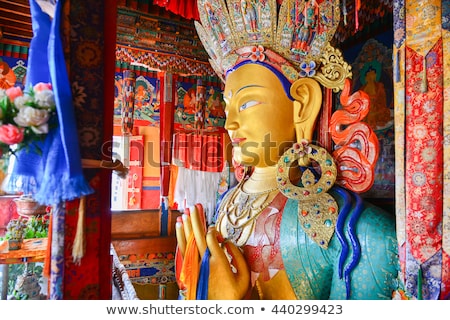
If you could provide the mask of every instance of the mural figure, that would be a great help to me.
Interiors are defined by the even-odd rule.
[[[392,120],[390,109],[388,107],[386,93],[384,85],[380,80],[382,70],[381,65],[378,61],[370,61],[365,64],[361,72],[360,78],[362,85],[361,89],[369,95],[370,101],[370,107],[369,112],[365,119],[365,120],[373,129],[384,128],[388,122]]]
[[[241,5],[242,17],[243,15],[245,25],[248,32],[253,33],[258,31],[257,20],[258,15],[257,14],[256,5],[255,1],[249,0],[241,0]]]
[[[193,114],[195,113],[197,101],[196,100],[196,89],[195,87],[191,87],[186,93],[183,100],[184,112],[189,114]]]
[[[16,79],[16,77],[13,71],[5,61],[0,61],[0,89],[7,89],[15,85]]]
[[[135,107],[137,108],[141,108],[148,104],[150,100],[150,96],[148,92],[146,87],[142,84],[138,84],[136,87],[135,100]]]
[[[363,120],[374,130],[379,142],[379,156],[376,164],[374,185],[362,196],[374,199],[387,199],[392,200],[395,196],[395,157],[394,128],[393,89],[392,48],[376,39],[369,39],[357,54],[352,64],[353,76],[355,80],[353,84],[353,90],[360,90],[366,92],[370,100],[370,107],[368,113]]]
[[[216,92],[212,86],[209,92],[210,95],[207,102],[207,106],[209,114],[212,117],[221,118],[225,118],[224,106],[224,102],[221,99],[221,94],[220,92]]]
[[[319,7],[316,0],[311,0],[306,3],[304,8],[299,17],[300,23],[297,29],[296,37],[298,38],[294,41],[296,50],[297,48],[304,52],[307,52],[316,32],[317,32],[319,24]]]

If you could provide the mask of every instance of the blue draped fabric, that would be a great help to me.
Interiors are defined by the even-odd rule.
[[[51,20],[49,16],[43,12],[35,0],[29,0],[32,19],[32,23],[33,37],[30,43],[28,62],[28,68],[26,76],[26,89],[40,82],[50,83],[51,81],[48,66],[48,57],[47,50],[51,25]]]
[[[61,11],[64,1],[62,0],[57,1],[53,20],[45,13],[41,9],[35,0],[30,0],[34,35],[30,46],[29,65],[27,75],[27,87],[34,85],[39,82],[51,82],[55,95],[56,108],[58,119],[57,126],[50,131],[43,145],[38,147],[42,152],[22,150],[17,156],[17,160],[8,183],[8,190],[22,191],[28,194],[32,194],[35,199],[42,204],[53,205],[68,200],[72,200],[92,193],[93,191],[83,176],[75,115],[70,85],[67,72],[60,32],[61,18]]]
[[[27,66],[28,64],[25,87],[25,90],[40,82],[50,83],[51,81],[48,66],[48,57],[47,52],[48,42],[51,26],[51,19],[47,14],[43,13],[36,1],[30,0],[30,6],[32,21],[33,37],[30,44],[28,59]],[[42,149],[42,143],[36,143],[27,150],[23,150],[15,153],[14,166],[11,174],[6,179],[4,190],[8,193],[22,192],[25,194],[35,194],[39,187],[39,182],[42,181],[42,169],[43,165],[42,160],[42,153],[38,151]]]
[[[62,201],[75,199],[85,195],[91,194],[93,191],[83,176],[75,115],[70,85],[67,72],[60,32],[61,12],[63,0],[59,0],[56,5],[55,13],[50,32],[48,46],[49,67],[52,84],[55,95],[55,100],[59,124],[58,130],[53,137],[53,140],[45,161],[45,170],[42,184],[35,196],[36,200],[42,203],[46,202],[52,204],[58,203]]]
[[[199,300],[208,300],[208,285],[210,270],[210,253],[209,248],[206,248],[206,250],[203,257],[201,262],[200,269],[199,277],[197,287],[197,292],[196,299]]]

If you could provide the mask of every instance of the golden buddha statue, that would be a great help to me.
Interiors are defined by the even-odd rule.
[[[201,205],[191,209],[176,226],[181,269],[179,282],[188,299],[391,299],[397,285],[398,265],[395,218],[382,210],[362,200],[356,193],[339,186],[336,182],[339,168],[327,150],[313,143],[316,121],[322,105],[322,85],[343,88],[345,76],[330,79],[320,72],[302,77],[294,72],[296,64],[291,51],[268,45],[281,42],[276,37],[269,41],[266,36],[271,32],[264,28],[264,12],[269,13],[276,7],[275,1],[259,1],[259,32],[253,32],[248,43],[257,45],[244,46],[238,23],[232,20],[235,1],[200,1],[199,10],[207,2],[219,17],[225,17],[221,28],[230,32],[226,36],[226,44],[211,32],[208,39],[208,26],[197,26],[203,43],[211,45],[212,63],[225,81],[224,95],[226,118],[225,126],[233,144],[233,160],[253,170],[226,194],[218,205],[216,222],[207,229]],[[282,23],[289,20],[297,2],[286,0],[278,11],[278,28],[287,29]],[[328,17],[326,28],[330,34],[323,35],[328,41],[335,25],[329,21],[337,8],[325,6],[339,1],[322,2],[321,14]],[[322,53],[330,48],[314,38],[309,42],[312,48],[322,48]],[[340,61],[335,68],[343,70],[347,70],[346,64]],[[312,53],[308,53],[307,59],[320,59]],[[304,62],[305,56],[298,56],[300,64]],[[287,38],[282,32],[278,32],[282,40]],[[322,59],[323,69],[327,64]]]

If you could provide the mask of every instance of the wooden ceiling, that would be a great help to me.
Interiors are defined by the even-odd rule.
[[[0,0],[0,38],[29,42],[33,36],[31,18],[29,0]]]
[[[118,5],[117,33],[117,41],[119,45],[124,45],[156,51],[173,53],[187,57],[196,58],[203,61],[207,61],[207,54],[197,36],[192,20],[185,19],[170,12],[159,6],[153,5],[148,5],[144,13],[139,11],[140,8],[131,8]],[[33,37],[29,0],[0,0],[0,39],[4,42],[17,42],[27,45]]]
[[[138,11],[123,7],[118,7],[118,42],[122,44],[130,45],[138,47],[147,47],[152,48],[159,45],[161,51],[170,51],[178,53],[178,49],[173,46],[177,42],[186,46],[182,50],[194,55],[198,49],[199,44],[197,35],[193,26],[193,22],[171,13],[161,7],[152,5],[144,14]],[[0,0],[0,39],[16,41],[29,42],[33,37],[29,0]]]

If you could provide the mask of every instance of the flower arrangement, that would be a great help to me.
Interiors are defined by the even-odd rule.
[[[27,222],[25,219],[19,218],[18,219],[14,219],[10,220],[6,228],[6,232],[5,237],[8,240],[21,240],[24,238],[24,234],[27,227]]]
[[[37,238],[44,238],[48,236],[49,222],[49,214],[38,216],[33,216],[29,218],[25,218],[21,217],[15,219],[11,219],[8,223],[6,227],[6,232],[4,236],[0,237],[0,241],[7,240],[19,240]]]
[[[54,95],[51,84],[42,82],[31,87],[25,92],[19,87],[12,87],[6,90],[0,89],[0,157],[7,157],[20,149],[27,148],[32,142],[43,140],[48,132],[52,117],[56,115],[56,109]]]

